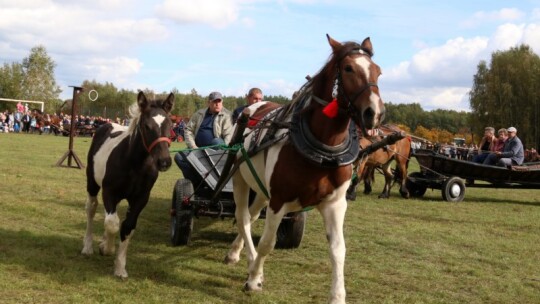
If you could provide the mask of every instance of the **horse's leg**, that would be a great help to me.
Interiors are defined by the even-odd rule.
[[[92,196],[89,192],[86,203],[87,224],[85,236],[83,241],[83,245],[82,254],[89,255],[93,254],[93,221],[96,211],[98,203],[97,196]]]
[[[394,176],[391,171],[391,161],[390,161],[383,165],[382,169],[384,174],[385,180],[385,184],[382,193],[377,197],[382,198],[389,198],[390,194],[391,184],[392,186],[393,176]]]
[[[251,263],[256,255],[255,247],[251,235],[251,216],[249,212],[249,186],[245,181],[241,173],[237,172],[233,177],[234,192],[234,198],[236,207],[235,214],[239,235],[247,245],[247,255],[248,265]],[[230,251],[226,257],[225,262],[230,264],[238,262],[241,249],[239,242],[234,241]]]
[[[113,255],[115,251],[115,237],[119,230],[119,218],[117,214],[116,208],[117,204],[121,201],[121,199],[111,195],[107,189],[103,189],[102,194],[102,198],[105,209],[104,230],[103,238],[99,245],[100,254],[105,255]]]
[[[408,199],[410,196],[409,192],[406,186],[407,177],[408,161],[406,158],[400,156],[396,158],[397,166],[396,165],[397,170],[396,174],[400,174],[399,175],[401,179],[401,182],[399,191],[402,197]]]
[[[350,201],[355,201],[357,196],[356,192],[357,192],[358,185],[361,179],[361,170],[363,169],[365,162],[361,162],[352,167],[355,173],[356,171],[356,177],[352,179],[349,187],[346,194],[346,199]]]
[[[125,268],[126,266],[126,262],[127,252],[130,240],[134,234],[137,223],[138,218],[143,209],[146,205],[149,199],[150,191],[148,193],[135,198],[129,198],[128,200],[129,206],[126,215],[125,220],[122,222],[120,230],[120,243],[115,261],[115,267],[114,274],[119,277],[123,279],[127,278],[128,274]]]
[[[329,302],[332,303],[345,303],[346,294],[344,280],[344,266],[346,250],[343,232],[343,226],[347,205],[346,200],[342,198],[338,201],[319,205],[318,209],[323,218],[327,237],[329,244],[331,264],[332,264],[332,284]]]
[[[372,185],[374,181],[374,173],[375,167],[371,166],[365,166],[363,173],[362,171],[362,175],[364,182],[364,194],[370,194],[372,191]]]
[[[244,290],[249,291],[262,291],[262,284],[264,280],[264,274],[263,267],[266,258],[274,248],[276,241],[276,233],[283,216],[293,210],[287,211],[286,207],[282,207],[280,211],[277,214],[267,207],[265,224],[262,235],[257,248],[257,254],[254,261],[249,265],[248,272],[248,278],[244,286]]]
[[[224,260],[224,263],[229,264],[233,264],[237,263],[240,259],[240,253],[244,246],[244,240],[243,236],[239,233],[233,242],[229,251]],[[256,195],[256,196],[252,204],[249,208],[250,220],[250,224],[252,224],[259,218],[261,211],[266,205],[266,201],[264,197],[260,195]],[[248,266],[252,260],[248,259]]]

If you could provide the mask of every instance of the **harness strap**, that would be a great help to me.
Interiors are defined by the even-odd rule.
[[[242,155],[248,166],[258,185],[260,189],[267,198],[268,199],[270,198],[267,190],[264,186],[257,173],[244,147],[242,147],[241,150]]]
[[[146,147],[146,144],[143,140],[143,143],[145,143],[145,146],[149,154],[152,150],[158,143],[163,142],[167,142],[168,146],[170,146],[171,142],[171,140],[167,137],[159,137],[150,144],[150,146]]]

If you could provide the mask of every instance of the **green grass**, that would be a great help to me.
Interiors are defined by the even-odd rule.
[[[93,256],[87,257],[80,254],[86,219],[84,208],[86,196],[84,170],[53,166],[68,149],[68,138],[43,135],[0,134],[0,303],[325,303],[332,278],[324,230],[320,215],[315,211],[309,212],[304,239],[299,249],[291,250],[275,250],[266,261],[264,292],[248,295],[241,291],[246,275],[246,257],[236,266],[223,265],[222,261],[235,234],[231,219],[225,220],[204,218],[196,219],[192,245],[186,247],[172,247],[169,243],[169,209],[174,183],[181,174],[176,166],[161,174],[152,192],[150,202],[139,218],[138,226],[129,248],[127,262],[128,280],[123,281],[113,276],[113,257]],[[468,188],[463,203],[442,202],[440,190],[428,190],[424,198],[405,200],[400,198],[395,186],[388,201],[377,199],[383,179],[378,175],[373,194],[366,196],[359,192],[357,201],[349,204],[345,226],[347,250],[345,279],[348,303],[540,303],[540,198],[538,190],[515,190]],[[85,164],[90,138],[75,138],[74,150]],[[95,219],[95,250],[103,230],[103,209],[101,203]],[[256,236],[262,231],[262,220],[255,224]],[[128,205],[123,201],[120,210],[121,217]],[[182,144],[174,143],[173,148],[181,148]]]

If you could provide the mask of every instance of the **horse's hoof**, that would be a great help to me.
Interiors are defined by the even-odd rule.
[[[223,262],[225,262],[223,263],[229,265],[233,265],[239,262],[239,257],[231,257],[228,255],[226,256],[225,257]]]
[[[378,198],[387,199],[390,197],[388,195],[384,195],[382,194],[378,196]]]
[[[356,193],[347,193],[346,196],[346,200],[351,201],[355,201],[356,199]]]
[[[99,251],[100,255],[105,256],[109,256],[114,254],[114,247],[113,250],[111,251],[106,250],[104,242],[103,244],[102,242],[99,246]]]
[[[114,275],[124,281],[125,280],[127,280],[128,276],[127,272],[124,270],[122,270],[116,271],[116,269]]]
[[[255,292],[262,291],[262,282],[258,282],[255,286],[249,284],[249,282],[245,282],[243,290],[246,292],[250,292],[253,291]]]
[[[81,254],[86,255],[93,255],[94,251],[93,253],[93,248],[91,247],[84,247],[81,252]]]

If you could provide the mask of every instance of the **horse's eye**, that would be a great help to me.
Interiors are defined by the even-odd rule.
[[[353,72],[353,70],[352,66],[348,65],[346,66],[345,66],[344,70],[347,72]]]

